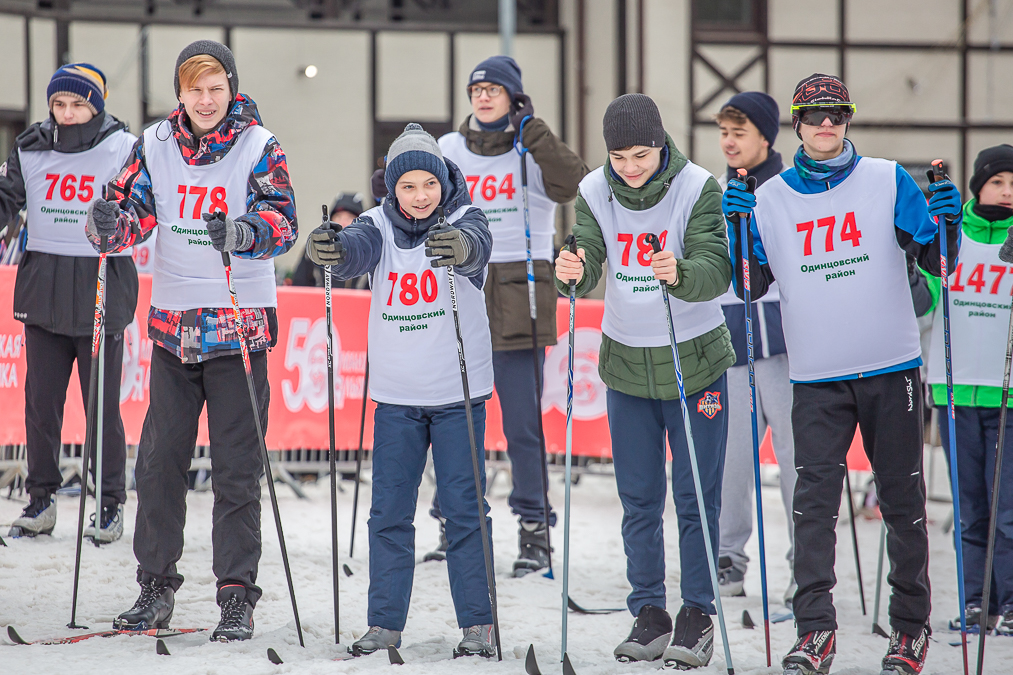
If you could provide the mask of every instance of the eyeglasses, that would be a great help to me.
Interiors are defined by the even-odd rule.
[[[489,85],[487,86],[473,85],[468,88],[469,94],[472,99],[480,98],[484,91],[490,98],[497,98],[505,89],[499,85]]]
[[[792,116],[797,115],[801,123],[810,126],[821,126],[825,120],[830,119],[831,123],[836,126],[850,123],[856,110],[855,104],[843,104],[832,106],[810,106],[800,105],[791,107]]]

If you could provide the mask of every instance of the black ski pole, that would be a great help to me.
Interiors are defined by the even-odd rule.
[[[540,363],[537,330],[537,315],[536,288],[531,250],[531,236],[526,159],[525,155],[530,151],[523,145],[522,135],[525,118],[518,133],[519,143],[521,144],[520,159],[523,210],[525,229],[527,289],[532,339],[532,356],[535,378],[535,393],[540,453],[539,457],[541,474],[543,499],[543,514],[546,536],[546,547],[549,570],[543,575],[548,578],[553,578],[552,553],[550,530],[550,522],[549,487],[547,471],[547,455],[543,428],[542,407],[541,401],[543,390],[542,386],[543,372]]]
[[[985,571],[979,627],[979,643],[976,668],[976,675],[982,675],[985,649],[985,641],[988,624],[988,610],[991,588],[991,580],[996,534],[996,529],[1004,450],[1005,432],[1008,409],[1009,387],[1013,357],[1013,309],[1011,311],[1005,359],[1004,377],[1003,381],[997,444],[995,452],[994,468],[985,564]],[[999,258],[1007,263],[1013,263],[1013,242],[1008,238],[999,251]]]
[[[354,557],[354,548],[357,517],[357,509],[359,501],[359,491],[360,489],[364,431],[367,405],[369,374],[369,364],[367,359],[365,367],[365,371],[363,383],[363,392],[360,422],[360,428],[358,448],[356,456],[356,468],[352,516],[350,550],[349,558]]]
[[[569,551],[571,475],[572,437],[573,370],[575,346],[575,298],[576,279],[569,279],[568,363],[567,403],[566,410],[565,482],[564,515],[563,572],[562,577],[563,593],[561,660],[567,657],[568,605],[569,598],[568,591]],[[572,255],[578,255],[574,234],[569,234],[564,243]]]
[[[864,617],[867,615],[863,581],[861,567],[857,535],[853,504],[853,496],[847,464],[845,462],[845,483],[847,494],[848,508],[856,569],[862,613]]]
[[[238,335],[255,425],[265,471],[284,567],[293,610],[294,618],[300,645],[305,647],[297,605],[287,551],[268,450],[260,416],[248,345],[233,278],[229,252],[222,251],[221,253],[234,314],[236,331]]]
[[[883,573],[883,567],[886,537],[887,531],[885,521],[883,521],[881,527],[877,567],[877,575],[874,600],[874,614],[872,628],[872,633],[889,639],[889,635],[878,623],[879,614]]]
[[[467,426],[472,459],[476,496],[489,598],[491,608],[498,660],[502,662],[502,651],[498,618],[497,600],[491,544],[484,501],[484,493],[481,483],[481,475],[468,378],[463,338],[460,326],[455,280],[455,273],[452,265],[447,267],[448,283],[455,329],[462,382]],[[441,206],[438,228],[445,222]]]
[[[331,266],[324,266],[325,314],[327,339],[326,348],[328,415],[331,504],[332,579],[333,591],[333,603],[335,634],[335,644],[340,644],[339,615],[339,578],[337,504],[336,451],[335,430],[334,387],[333,345],[332,324],[332,289]],[[329,222],[328,207],[322,205],[322,224],[326,226]]]
[[[100,357],[101,347],[104,340],[105,314],[106,272],[108,236],[101,236],[96,290],[96,295],[92,342],[91,369],[89,375],[89,391],[86,415],[86,430],[85,441],[82,451],[82,469],[80,477],[81,492],[80,496],[72,597],[72,616],[67,628],[78,629],[86,629],[89,627],[76,624],[76,613],[78,597],[85,511],[88,483],[89,462],[92,447],[96,441],[96,420],[98,392],[98,377],[101,366]],[[100,481],[101,477],[96,476],[96,480]]]

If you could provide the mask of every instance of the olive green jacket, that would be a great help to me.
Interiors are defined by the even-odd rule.
[[[728,241],[720,205],[722,193],[715,179],[708,179],[691,213],[683,241],[684,257],[677,262],[678,277],[675,284],[667,287],[671,296],[687,302],[701,302],[716,299],[728,289],[732,276],[732,268],[728,255]],[[634,396],[666,400],[677,399],[679,395],[670,346],[642,348],[624,345],[603,334],[599,363],[599,375],[609,388]],[[723,374],[736,361],[727,326],[723,325],[678,346],[686,394],[691,395],[703,390]],[[668,167],[641,188],[631,188],[613,175],[609,162],[597,170],[604,171],[610,189],[623,207],[635,211],[650,209],[660,202],[667,192],[673,179],[689,160],[678,151],[670,136],[666,136],[669,158]],[[599,225],[583,197],[578,193],[576,204],[576,222],[573,230],[578,248],[583,248],[586,256],[584,274],[576,289],[577,296],[588,294],[598,284],[607,258],[605,240]],[[569,295],[568,285],[557,279],[556,284],[561,293]],[[664,312],[664,305],[659,302],[658,311]]]

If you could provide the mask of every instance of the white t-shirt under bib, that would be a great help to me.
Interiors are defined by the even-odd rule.
[[[252,125],[243,130],[235,144],[219,162],[201,166],[192,166],[183,161],[177,141],[168,132],[164,122],[144,130],[144,150],[154,195],[158,222],[154,256],[151,304],[159,309],[181,311],[197,308],[232,307],[221,256],[212,246],[202,214],[222,210],[233,219],[247,213],[248,179],[273,134],[260,125]],[[239,305],[244,308],[273,307],[277,305],[274,260],[251,260],[232,255],[231,262]]]
[[[467,181],[473,204],[483,210],[488,220],[493,239],[490,263],[499,263],[525,261],[527,255],[523,206],[520,156],[515,150],[496,156],[477,155],[468,149],[465,137],[457,131],[440,137],[439,143],[442,154],[458,165]],[[531,253],[533,260],[554,261],[554,245],[556,205],[545,193],[541,169],[528,151],[525,155],[528,182]]]
[[[965,236],[961,241],[959,263],[949,278],[951,358],[953,383],[957,385],[971,385],[1001,387],[1003,379],[1011,297],[1013,290],[1013,267],[1001,261],[998,256],[1001,246],[978,243]],[[929,361],[928,383],[935,384],[946,384],[943,318],[942,308],[937,308],[934,316]]]
[[[792,190],[780,175],[759,187],[754,215],[770,268],[779,285],[783,327],[789,360],[790,379],[802,382],[847,376],[882,369],[920,357],[919,333],[911,298],[904,252],[897,242],[894,221],[896,194],[896,165],[894,161],[862,157],[846,180],[826,192],[803,194]]]
[[[712,178],[711,173],[688,161],[676,176],[662,200],[651,208],[639,211],[629,210],[613,197],[602,167],[592,171],[580,182],[580,192],[599,225],[606,244],[608,268],[602,331],[612,339],[631,347],[656,347],[669,345],[669,333],[660,284],[654,277],[650,264],[652,250],[645,240],[648,232],[659,236],[664,250],[673,251],[677,259],[683,256],[683,241],[688,220],[707,180]],[[724,324],[724,315],[717,301],[687,302],[671,297],[671,307],[676,339],[680,342],[688,341]]]
[[[132,134],[122,129],[110,134],[93,148],[78,153],[64,153],[53,150],[43,151],[18,151],[26,192],[27,224],[27,250],[74,257],[95,257],[99,255],[86,237],[87,206],[93,199],[104,197],[102,190],[118,172],[129,155],[137,138]],[[131,248],[111,255],[128,256],[132,254]]]
[[[371,399],[380,403],[422,407],[442,406],[464,401],[447,267],[432,268],[432,258],[426,257],[424,242],[411,249],[401,249],[394,242],[393,226],[379,206],[365,213],[381,232],[383,240],[381,257],[371,276],[372,293],[369,314],[368,354],[371,372],[369,387]],[[457,274],[455,286],[468,375],[470,394],[473,399],[491,394],[493,387],[492,348],[484,292],[465,277]],[[471,206],[456,210],[447,219],[451,224],[466,212]]]

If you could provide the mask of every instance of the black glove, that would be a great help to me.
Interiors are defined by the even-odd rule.
[[[248,251],[253,245],[254,239],[252,227],[241,221],[234,221],[221,211],[214,213],[203,213],[202,218],[206,223],[209,236],[215,249],[220,252]]]
[[[381,200],[388,195],[388,191],[385,182],[385,168],[379,168],[371,175],[371,192],[376,200]]]
[[[514,96],[512,108],[515,112],[512,113],[509,120],[514,129],[519,131],[521,123],[525,117],[533,117],[534,112],[530,97],[522,93],[519,93]]]
[[[458,266],[463,264],[469,257],[471,250],[471,246],[467,238],[460,229],[448,227],[430,229],[426,241],[425,256],[437,258],[431,262],[432,267],[451,266]]]
[[[101,237],[113,237],[116,231],[117,222],[121,212],[118,202],[113,200],[106,200],[99,198],[89,204],[87,211],[86,229],[97,251]]]
[[[305,255],[310,261],[319,266],[339,265],[345,261],[345,251],[338,234],[342,227],[334,223],[326,223],[318,227],[311,232],[306,247]]]

